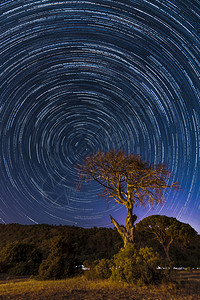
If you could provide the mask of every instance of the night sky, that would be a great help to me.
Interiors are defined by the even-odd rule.
[[[190,224],[200,233],[200,65],[200,2],[196,0],[89,0],[85,1],[49,0],[0,0],[0,223],[14,223],[29,224],[42,223],[72,225],[84,227],[102,226],[111,228],[110,213],[120,223],[124,223],[126,212],[125,208],[111,200],[107,201],[99,196],[101,189],[97,183],[85,183],[79,192],[76,187],[79,178],[73,165],[81,163],[84,157],[99,150],[107,152],[112,149],[121,149],[127,153],[141,154],[144,159],[154,164],[165,163],[173,175],[169,182],[179,181],[182,190],[168,192],[164,205],[153,209],[137,207],[134,211],[138,216],[138,221],[151,214],[164,214]]]

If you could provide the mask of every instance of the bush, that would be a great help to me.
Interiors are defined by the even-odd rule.
[[[73,275],[74,275],[76,268],[76,259],[75,254],[72,248],[69,244],[66,238],[58,236],[58,237],[52,239],[51,244],[50,252],[47,258],[47,259],[44,260],[40,266],[39,271],[38,279],[46,280],[47,279],[59,279],[69,277]]]
[[[95,268],[96,273],[96,277],[100,279],[106,279],[110,278],[110,277],[112,273],[111,269],[112,267],[112,260],[105,259],[101,259],[98,263]]]
[[[97,260],[93,262],[84,261],[84,264],[87,268],[85,275],[87,279],[106,279],[110,278],[115,281],[124,281],[128,283],[147,284],[157,282],[161,279],[161,273],[157,269],[159,258],[158,254],[154,252],[152,248],[145,247],[137,250],[133,244],[128,244],[126,248],[120,250],[118,254],[116,254],[112,260],[105,259]]]
[[[90,280],[95,279],[109,279],[112,273],[111,269],[112,267],[112,260],[106,259],[100,259],[102,260],[97,260],[93,262],[84,261],[84,265],[87,269],[85,272],[85,277]]]
[[[186,269],[187,272],[192,272],[193,270],[189,265]]]
[[[133,244],[128,244],[126,248],[119,251],[119,253],[114,256],[114,264],[112,268],[112,274],[111,279],[117,281],[124,281],[128,283],[147,284],[156,282],[160,279],[159,272],[157,269],[159,258],[158,254],[151,248],[146,247],[141,249],[137,250]]]
[[[83,262],[84,267],[86,268],[84,272],[84,275],[88,280],[92,280],[96,278],[95,275],[95,267],[97,264],[97,260],[93,261],[91,261],[87,260]]]

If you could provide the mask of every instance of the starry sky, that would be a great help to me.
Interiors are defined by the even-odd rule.
[[[138,215],[138,221],[151,214],[164,214],[190,224],[200,233],[200,65],[200,2],[196,0],[73,0],[0,0],[0,223],[36,224],[41,223],[72,225],[86,227],[100,226],[111,227],[110,214],[120,223],[124,223],[126,215],[125,208],[111,200],[107,201],[98,196],[102,189],[95,183],[84,183],[81,190],[77,190],[78,175],[73,165],[81,163],[85,156],[92,154],[98,150],[107,152],[112,149],[121,149],[127,153],[141,154],[144,160],[154,164],[165,163],[173,175],[169,182],[178,181],[182,189],[165,194],[166,203],[162,206],[157,206],[153,209],[138,207],[133,210]]]

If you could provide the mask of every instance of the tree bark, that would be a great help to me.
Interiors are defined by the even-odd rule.
[[[133,243],[134,241],[135,226],[134,224],[137,218],[137,216],[132,214],[133,208],[133,204],[131,200],[130,202],[128,202],[126,206],[127,210],[126,225],[127,242],[128,243]]]
[[[134,238],[135,226],[134,224],[137,218],[137,216],[136,215],[132,215],[132,209],[130,206],[129,208],[127,207],[127,208],[126,227],[122,226],[124,225],[119,225],[117,221],[111,216],[110,217],[112,222],[116,228],[118,232],[121,236],[123,240],[124,244],[124,248],[126,247],[128,243],[134,243]]]
[[[111,221],[116,228],[118,232],[121,236],[123,240],[124,244],[124,246],[127,242],[126,239],[127,241],[126,234],[126,229],[123,225],[119,225],[117,221],[111,216],[110,215]]]

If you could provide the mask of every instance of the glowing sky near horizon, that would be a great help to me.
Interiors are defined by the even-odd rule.
[[[0,222],[28,224],[41,223],[74,225],[83,227],[102,226],[111,226],[109,213],[123,224],[126,214],[125,209],[110,199],[109,203],[97,196],[102,190],[97,184],[84,184],[79,192],[76,188],[78,177],[74,165],[81,162],[84,157],[99,150],[121,149],[127,153],[140,153],[144,159],[154,163],[166,163],[168,169],[172,171],[172,180],[180,183],[182,190],[169,192],[164,205],[151,210],[138,207],[134,210],[140,220],[149,214],[163,214],[174,217],[191,225],[200,233],[200,47],[200,2],[196,0],[122,0],[55,1],[51,0],[9,0],[0,2],[0,171]]]

